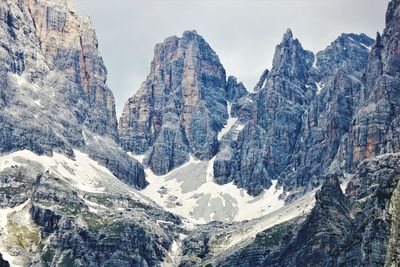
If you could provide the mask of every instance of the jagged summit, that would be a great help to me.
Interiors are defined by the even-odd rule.
[[[218,148],[217,134],[222,128],[228,117],[227,110],[226,76],[225,71],[216,54],[204,39],[194,31],[185,31],[181,38],[175,37],[166,38],[163,43],[156,45],[150,73],[138,92],[128,100],[120,120],[121,141],[124,148],[135,153],[140,153],[148,152],[145,162],[156,174],[164,174],[187,161],[190,154],[202,159],[210,159],[216,152]]]
[[[280,75],[287,77],[294,81],[301,79],[304,83],[308,78],[308,73],[310,70],[314,61],[314,56],[312,52],[303,49],[302,45],[298,39],[294,39],[291,30],[288,30],[284,35],[282,40],[280,44],[276,46],[272,67],[270,71],[270,77]]]

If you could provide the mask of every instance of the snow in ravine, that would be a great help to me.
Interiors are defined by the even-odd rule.
[[[218,140],[221,140],[224,136],[225,134],[229,132],[233,125],[236,123],[237,120],[238,119],[231,116],[231,109],[232,105],[229,101],[227,104],[227,110],[229,117],[227,121],[227,122],[224,127],[218,134]]]

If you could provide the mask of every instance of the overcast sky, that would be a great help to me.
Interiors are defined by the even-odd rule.
[[[251,91],[264,69],[270,68],[275,47],[280,41],[287,28],[291,28],[295,37],[299,39],[305,49],[315,52],[323,49],[339,35],[343,32],[365,33],[374,38],[377,31],[383,31],[385,14],[389,0],[75,0],[81,15],[86,15],[92,18],[99,40],[99,47],[108,70],[108,83],[115,96],[118,117],[121,113],[125,102],[137,90],[148,74],[155,44],[163,41],[166,37],[174,35],[180,36],[184,30],[195,30],[202,35],[218,55],[227,72],[227,75],[234,75]]]

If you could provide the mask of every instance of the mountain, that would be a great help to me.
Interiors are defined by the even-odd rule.
[[[321,67],[326,66],[332,75],[327,76],[328,83],[323,86],[317,103],[324,99],[324,93],[335,97],[327,98],[334,108],[342,97],[352,100],[343,107],[352,107],[352,112],[347,115],[345,122],[346,128],[339,128],[343,133],[336,131],[334,136],[340,143],[335,142],[330,145],[325,144],[328,140],[324,135],[326,128],[321,129],[324,148],[331,147],[335,143],[339,151],[328,158],[332,165],[332,172],[327,174],[327,180],[317,192],[315,205],[305,219],[290,220],[267,228],[251,238],[234,247],[227,247],[223,254],[215,256],[219,247],[207,242],[207,251],[197,257],[196,266],[205,263],[214,266],[351,266],[397,266],[399,262],[398,248],[399,244],[398,202],[399,174],[399,157],[395,135],[397,98],[394,94],[398,81],[398,45],[400,1],[390,1],[386,19],[386,27],[382,36],[378,35],[369,53],[367,61],[351,62],[338,57],[337,72],[328,64],[316,64],[320,74],[324,72]],[[353,51],[365,53],[371,42],[365,36],[343,35],[326,50],[331,55],[344,50],[342,45],[347,43],[353,45]],[[321,114],[311,127],[307,125],[309,141],[296,144],[300,147],[312,140],[313,132],[317,132],[316,122],[323,120]],[[326,52],[320,52],[316,58],[325,59]],[[183,251],[192,251],[192,244],[187,244]],[[338,115],[343,105],[339,108],[329,109]],[[326,157],[325,150],[321,150],[319,156]],[[211,233],[219,230],[215,227],[207,231]],[[321,108],[322,113],[327,112],[328,120],[331,113]],[[310,150],[303,155],[310,156]],[[354,72],[350,76],[348,70]],[[329,80],[334,83],[329,86]],[[348,88],[358,89],[353,91]]]
[[[239,115],[238,121],[243,129],[238,133],[227,136],[227,140],[223,140],[214,164],[215,180],[220,183],[227,183],[233,181],[240,187],[246,188],[251,195],[258,195],[271,185],[271,180],[278,180],[288,191],[303,187],[310,189],[317,187],[324,181],[325,174],[329,172],[338,150],[342,136],[349,132],[353,111],[360,90],[363,73],[367,66],[369,48],[374,41],[365,35],[343,34],[326,49],[318,53],[315,60],[312,53],[303,49],[299,41],[293,38],[293,33],[289,29],[285,34],[281,43],[277,46],[271,71],[265,71],[260,80],[257,91],[236,108]]]
[[[385,31],[374,40],[363,34],[343,33],[325,49],[315,54],[303,48],[289,29],[276,48],[271,69],[263,72],[253,92],[249,92],[235,77],[227,75],[216,53],[196,31],[185,31],[181,37],[172,36],[156,46],[149,74],[138,90],[127,102],[118,125],[113,95],[106,82],[107,71],[99,52],[97,38],[89,19],[78,16],[72,0],[3,0],[0,6],[0,266],[399,266],[399,197],[400,157],[398,129],[400,76],[399,69],[400,0],[392,0],[388,6]]]
[[[162,43],[156,45],[149,75],[136,94],[128,100],[120,120],[121,143],[126,150],[138,154],[146,153],[145,162],[155,174],[162,175],[181,165],[189,160],[190,155],[202,160],[211,159],[218,150],[218,135],[228,118],[227,109],[227,101],[231,101],[247,93],[243,85],[238,85],[235,79],[230,78],[227,84],[225,71],[216,54],[202,37],[194,31],[185,31],[181,38],[175,37],[169,37]]]
[[[0,18],[1,26],[1,46],[0,51],[2,66],[0,73],[1,78],[0,113],[0,151],[4,153],[24,149],[28,149],[37,153],[50,155],[54,152],[61,152],[70,157],[74,156],[73,149],[80,149],[102,163],[121,179],[138,188],[143,188],[146,184],[142,166],[123,152],[117,144],[119,138],[113,96],[106,84],[106,69],[97,49],[97,39],[89,20],[78,17],[71,1],[67,0],[51,1],[20,1],[2,1]]]
[[[316,96],[304,112],[298,137],[291,156],[290,162],[281,176],[285,178],[285,183],[293,187],[309,187],[313,188],[321,184],[327,177],[341,171],[335,164],[334,160],[339,151],[341,140],[349,131],[352,123],[352,119],[363,87],[363,76],[368,64],[369,51],[374,41],[365,35],[342,34],[324,50],[317,54],[315,64],[318,91]]]
[[[181,232],[182,219],[163,210],[138,191],[147,185],[142,165],[123,151],[119,144],[119,137],[113,96],[106,84],[107,72],[97,48],[97,39],[89,19],[79,17],[71,0],[55,0],[23,1],[8,0],[0,2],[0,153],[0,244],[1,266],[107,266],[158,265],[162,261],[174,261],[169,251]]]

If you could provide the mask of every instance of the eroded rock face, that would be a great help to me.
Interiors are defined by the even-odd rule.
[[[168,260],[167,254],[175,237],[176,229],[180,228],[181,222],[180,218],[151,205],[138,200],[128,193],[131,189],[114,192],[93,193],[82,191],[52,170],[44,169],[40,162],[19,158],[16,164],[11,167],[0,171],[0,207],[16,208],[15,212],[6,214],[3,222],[7,228],[7,233],[2,229],[1,247],[20,262],[22,266],[157,266]],[[5,263],[0,260],[0,266],[10,266]]]
[[[371,52],[367,69],[365,75],[365,85],[360,97],[360,103],[357,107],[351,129],[348,137],[345,141],[344,147],[348,150],[350,157],[347,161],[349,162],[346,167],[350,168],[354,166],[363,159],[386,153],[396,152],[400,151],[399,111],[400,66],[399,55],[400,57],[399,42],[400,30],[399,26],[400,14],[400,4],[398,0],[390,2],[386,17],[386,27],[382,36],[378,34],[376,42]]]
[[[27,149],[40,154],[50,154],[55,151],[73,157],[73,147],[86,152],[99,161],[122,179],[137,188],[142,188],[146,185],[143,169],[139,163],[130,157],[118,147],[118,132],[113,95],[106,85],[107,72],[97,48],[97,38],[88,18],[78,17],[72,1],[66,0],[47,1],[43,0],[26,0],[22,1],[8,0],[0,2],[0,60],[2,66],[0,70],[1,83],[0,102],[0,152],[5,153],[23,149]]]
[[[337,182],[334,186],[328,184],[324,185],[316,197],[317,203],[307,220],[285,249],[281,252],[288,266],[318,265],[327,266],[341,266],[345,265],[356,266],[383,266],[385,262],[386,251],[389,238],[391,221],[389,215],[389,206],[399,179],[399,155],[389,155],[362,162],[357,169],[353,181],[356,185],[356,195],[350,198],[344,197]],[[271,261],[264,266],[273,266]]]
[[[145,161],[156,174],[164,174],[188,160],[190,154],[200,159],[211,159],[218,149],[217,135],[228,118],[227,109],[226,74],[216,54],[199,34],[194,31],[186,31],[181,38],[175,37],[168,38],[161,44],[156,45],[149,75],[137,93],[127,102],[120,120],[120,132],[122,145],[126,150],[141,154],[148,151],[147,157]],[[243,93],[243,88],[234,83],[234,87],[229,87],[229,97],[237,97]]]
[[[342,137],[347,134],[350,128],[355,106],[361,92],[363,75],[368,63],[369,48],[374,41],[365,35],[342,34],[324,50],[317,54],[316,63],[318,94],[304,113],[300,133],[289,164],[282,176],[286,178],[285,183],[290,187],[299,186],[312,188],[318,186],[328,172],[337,171],[336,165],[331,171],[330,168],[338,152]]]
[[[364,161],[358,167],[352,180],[355,194],[349,198],[342,193],[338,177],[331,177],[316,194],[316,204],[304,222],[299,225],[290,221],[278,225],[258,234],[256,238],[241,248],[214,259],[213,266],[230,266],[234,265],[253,266],[372,266],[395,266],[398,261],[398,220],[396,204],[398,200],[398,192],[400,154],[386,154],[385,155]]]
[[[226,96],[228,101],[231,102],[235,102],[239,100],[240,98],[244,96],[248,93],[242,82],[238,82],[236,78],[233,76],[229,76],[227,80],[226,89]]]
[[[288,30],[285,34],[281,43],[277,46],[271,71],[264,74],[259,83],[265,86],[254,94],[239,101],[234,108],[235,113],[238,117],[238,126],[231,129],[240,133],[228,135],[222,142],[220,151],[217,155],[214,165],[215,180],[220,183],[234,181],[238,186],[246,189],[251,194],[256,196],[271,185],[271,179],[278,179],[281,172],[288,164],[301,127],[302,116],[306,108],[311,102],[316,93],[315,76],[312,67],[314,60],[314,55],[310,52],[303,49],[299,41],[293,38],[292,32]]]
[[[389,212],[391,216],[391,221],[392,219],[389,241],[387,250],[385,266],[396,266],[400,265],[400,249],[399,251],[400,245],[400,206],[399,208],[400,200],[400,183],[398,183],[397,187],[392,195]]]

